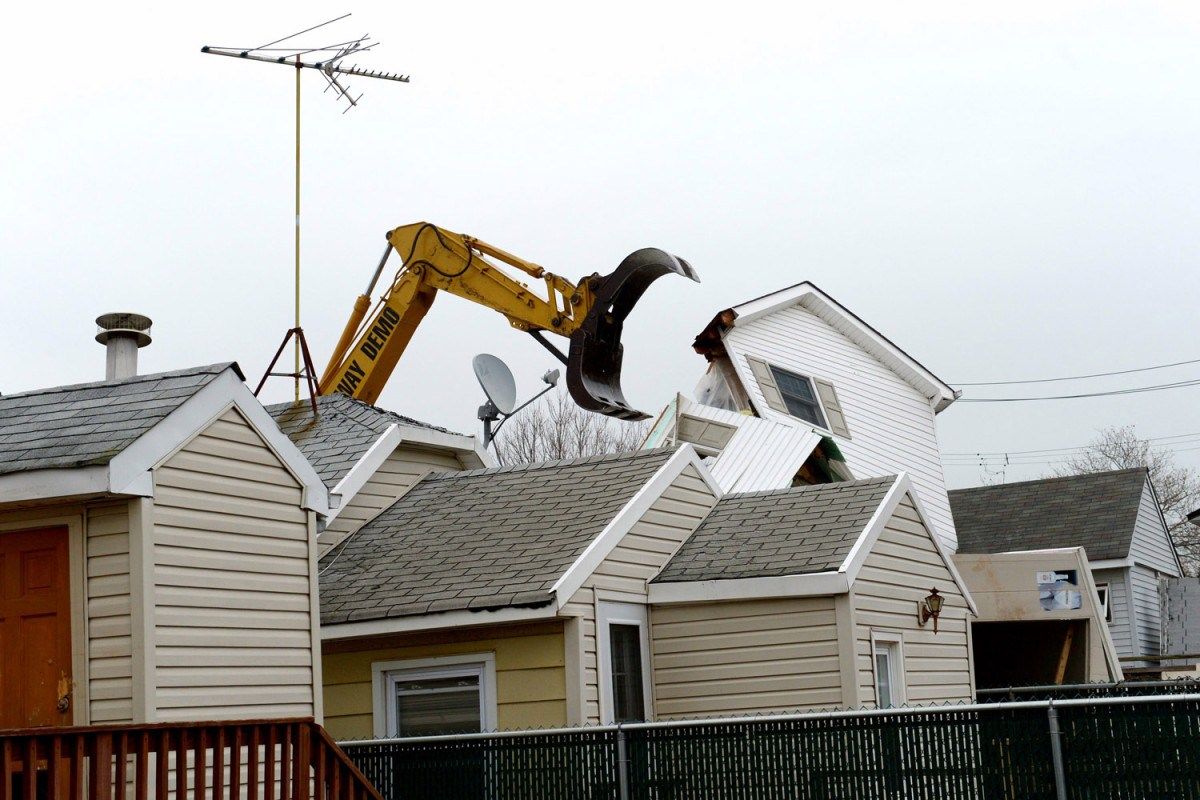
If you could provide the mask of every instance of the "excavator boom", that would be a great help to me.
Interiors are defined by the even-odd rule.
[[[632,421],[647,417],[627,404],[619,384],[623,350],[620,340],[624,320],[651,282],[671,272],[699,281],[697,274],[687,262],[653,247],[634,252],[606,277],[594,274],[574,283],[485,242],[420,221],[388,232],[388,247],[366,292],[360,296],[319,383],[320,394],[339,392],[374,403],[439,291],[445,291],[491,308],[505,316],[513,327],[532,334],[567,364],[567,385],[572,398],[584,409]],[[392,251],[399,253],[403,264],[367,319],[373,290]],[[504,263],[545,284],[544,294],[511,277],[488,258]],[[548,331],[569,338],[569,355],[564,356],[541,335]]]

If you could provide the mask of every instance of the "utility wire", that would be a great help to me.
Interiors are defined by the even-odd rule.
[[[982,398],[961,398],[956,402],[963,403],[1000,403],[1074,399],[1144,393],[1200,385],[1200,379],[1190,379],[1185,381],[1142,387],[1083,393],[1060,395],[1005,398],[986,397]]]
[[[1165,364],[1117,371],[1062,377],[1037,379],[982,382],[951,382],[951,385],[967,387],[972,386],[990,386],[1047,383],[1087,379],[1101,377],[1116,376],[1143,372],[1174,367],[1200,363],[1200,359],[1195,359]]]
[[[1038,454],[1067,453],[1087,449],[1091,445],[1079,445],[1081,446],[1051,448],[1017,451],[990,451],[956,452],[942,453],[945,457],[1012,456]],[[1143,441],[1152,442],[1162,442],[1175,439],[1189,439],[1195,437],[1200,437],[1200,431],[1197,432],[1156,437],[1149,437]]]

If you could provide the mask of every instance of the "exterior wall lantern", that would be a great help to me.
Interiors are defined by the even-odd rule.
[[[921,600],[917,601],[918,613],[917,611],[918,623],[923,628],[929,620],[933,619],[933,628],[935,635],[938,631],[938,620],[944,603],[944,599],[939,593],[937,589],[933,587],[930,594]]]

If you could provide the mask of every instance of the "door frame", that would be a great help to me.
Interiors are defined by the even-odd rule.
[[[64,513],[60,507],[40,512],[36,509],[19,510],[14,512],[0,512],[0,537],[6,533],[54,527],[66,527],[68,532],[68,580],[70,592],[71,655],[73,688],[72,701],[72,724],[78,726],[89,725],[90,713],[87,647],[88,637],[86,611],[86,580],[85,565],[86,557],[83,516],[83,509],[72,509],[72,513]]]

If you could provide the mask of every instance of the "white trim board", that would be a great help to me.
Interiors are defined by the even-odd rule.
[[[386,429],[330,492],[340,497],[338,507],[331,509],[326,519],[326,525],[335,520],[342,510],[348,506],[357,494],[401,443],[402,437],[399,424],[393,424]]]
[[[653,605],[681,604],[775,598],[821,596],[843,594],[849,591],[849,583],[844,573],[823,572],[799,575],[699,581],[650,583],[648,589],[648,602]]]
[[[545,620],[557,618],[558,607],[555,602],[535,608],[508,608],[489,611],[483,610],[477,611],[463,610],[402,617],[320,625],[321,641],[338,641],[366,637],[450,628],[472,627]]]
[[[719,501],[723,494],[721,487],[704,465],[693,447],[685,442],[634,495],[552,586],[550,591],[560,606],[569,601],[592,573],[618,545],[622,539],[687,467],[692,465]]]

